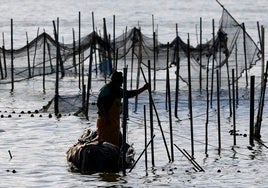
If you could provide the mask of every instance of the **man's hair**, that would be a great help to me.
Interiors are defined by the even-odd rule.
[[[116,83],[123,83],[123,76],[122,72],[120,72],[114,71],[111,77],[111,82]]]

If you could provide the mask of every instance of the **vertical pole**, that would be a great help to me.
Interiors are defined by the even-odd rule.
[[[3,70],[2,64],[1,55],[0,56],[0,67],[1,79],[4,79]]]
[[[97,54],[96,50],[97,52],[96,47],[96,36],[95,27],[94,16],[94,12],[92,12],[92,20],[93,34],[93,40],[94,48],[95,54],[94,52],[95,62],[95,72],[97,76],[98,71],[97,58]]]
[[[92,73],[92,69],[93,53],[93,45],[91,45],[90,48],[90,58],[89,62],[88,75],[87,91],[86,107],[85,112],[87,120],[89,120],[88,113],[89,104],[89,100],[91,85]]]
[[[123,69],[124,73],[124,77],[123,94],[123,124],[122,122],[123,130],[123,138],[122,142],[123,154],[122,161],[123,159],[122,164],[123,173],[125,176],[126,172],[126,153],[125,149],[126,143],[126,134],[127,118],[127,113],[126,113],[128,109],[127,108],[127,98],[126,94],[127,88],[127,68],[125,68]]]
[[[53,20],[54,32],[56,44],[56,52],[57,50],[56,57],[56,77],[55,92],[54,103],[54,107],[55,115],[58,115],[59,111],[58,105],[59,91],[59,43],[58,39],[59,25],[59,18],[57,18],[57,26],[56,26],[54,21]]]
[[[113,15],[113,68],[115,71],[114,67],[115,69],[116,56],[115,41],[115,15]]]
[[[206,109],[206,116],[205,131],[205,154],[207,154],[208,148],[208,130],[209,114],[209,88],[208,90],[209,84],[209,57],[208,59],[206,69],[207,72],[206,77],[206,96],[207,96],[206,100],[207,104]]]
[[[178,26],[176,23],[176,47],[175,51],[176,55],[175,53],[176,63],[176,79],[175,96],[175,106],[174,110],[175,112],[175,117],[178,118],[178,103],[179,87],[179,78],[180,62],[179,49],[180,47],[178,33]]]
[[[153,90],[156,90],[156,35],[154,27],[154,15],[152,15],[152,23],[153,29],[152,27],[153,31],[153,43],[154,55],[153,59],[154,65],[153,63],[154,67],[153,69],[154,71],[154,85]]]
[[[154,52],[153,50],[154,55],[153,53],[154,67],[154,83],[153,87],[154,85],[153,90],[157,89],[156,88],[156,73],[155,69],[156,61],[156,50],[157,52],[156,47],[156,34],[157,33],[153,32],[153,46]]]
[[[200,93],[202,90],[202,19],[200,16],[200,43],[199,47],[200,46],[199,53],[200,65],[199,63],[200,68],[199,75],[199,83]]]
[[[33,59],[33,63],[32,70],[33,68],[32,72],[32,76],[34,76],[35,60],[36,58],[37,45],[38,41],[39,29],[39,27],[37,31],[37,36],[35,40],[35,49]]]
[[[79,21],[78,25],[79,23],[78,30],[78,75],[79,89],[81,89],[81,77],[80,79],[81,71],[81,64],[80,66],[81,60],[81,14],[79,10],[79,14],[78,16],[79,18],[78,23]]]
[[[26,41],[27,49],[27,55],[28,69],[28,77],[31,78],[31,71],[30,60],[30,56],[29,45],[27,31],[26,33],[26,39],[27,43]]]
[[[220,115],[220,89],[219,76],[219,72],[220,71],[216,70],[217,86],[217,112],[218,128],[218,150],[220,155],[221,147],[221,122],[220,118],[221,120]]]
[[[212,60],[212,64],[211,79],[211,88],[210,103],[210,107],[212,108],[213,93],[214,77],[214,72],[215,56],[217,46],[216,48],[215,43],[215,33],[214,18],[212,21],[213,38],[213,49]]]
[[[249,140],[249,144],[252,146],[254,146],[254,103],[255,87],[255,76],[251,76],[250,89],[250,123]]]
[[[76,59],[76,48],[75,35],[75,31],[76,30],[72,29],[73,37],[73,65],[75,73],[76,74],[77,74]]]
[[[6,52],[5,47],[4,33],[2,33],[3,41],[2,51],[3,55],[4,67],[5,72],[5,76],[3,77],[7,78],[7,71],[6,60],[6,56],[5,52],[6,54],[5,50]]]
[[[155,166],[154,157],[154,143],[153,138],[154,134],[153,117],[153,108],[152,99],[151,88],[150,86],[148,90],[149,94],[149,102],[150,118],[150,125],[151,141],[152,139],[151,146],[151,156],[152,164],[153,168]],[[150,73],[151,68],[150,64],[150,60],[148,60],[148,83],[151,83],[151,71]]]
[[[232,87],[233,103],[233,125],[234,141],[234,145],[236,145],[236,120],[235,105],[235,83],[234,78],[235,80],[234,75],[235,75],[234,73],[234,69],[232,69]]]
[[[46,55],[45,57],[46,51],[46,46],[45,48],[46,44],[46,34],[44,31],[43,36],[44,36],[43,39],[43,92],[45,92],[45,76],[46,72],[45,70],[46,64],[45,66],[46,61],[45,63],[46,59]]]
[[[11,85],[12,83],[11,88],[11,92],[13,92],[14,88],[14,59],[13,54],[14,56],[13,51],[13,19],[11,19]]]
[[[147,155],[147,133],[146,118],[146,107],[144,104],[144,121],[145,135],[145,165],[146,175],[148,175],[147,169],[148,170]]]
[[[189,106],[190,122],[191,139],[191,149],[193,159],[194,157],[194,140],[193,135],[194,137],[193,130],[193,121],[192,104],[192,96],[191,89],[192,91],[191,84],[191,69],[190,52],[190,42],[189,35],[188,33],[187,46],[187,52],[188,68],[188,80],[189,96]]]

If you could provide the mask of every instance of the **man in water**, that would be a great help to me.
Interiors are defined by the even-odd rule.
[[[120,122],[121,102],[121,98],[123,98],[123,89],[121,88],[123,83],[123,76],[122,72],[115,71],[111,77],[111,81],[107,84],[102,87],[98,96],[97,104],[98,108],[97,130],[98,136],[98,140],[108,142],[115,145],[119,147],[120,131]],[[149,84],[145,84],[144,86],[136,90],[128,90],[125,97],[130,98],[138,95],[149,88]]]

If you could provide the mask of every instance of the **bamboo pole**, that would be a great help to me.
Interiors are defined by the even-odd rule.
[[[145,148],[145,163],[146,177],[148,174],[148,164],[147,159],[148,161],[147,152],[147,146],[146,148],[147,144],[147,133],[146,118],[146,107],[144,104],[144,124],[145,134],[144,132],[145,136],[145,144],[144,142]]]
[[[254,107],[255,109],[254,105],[254,102],[255,98],[254,100],[255,90],[255,76],[251,76],[250,87],[250,123],[249,140],[249,144],[252,146],[254,146]]]
[[[14,58],[13,54],[14,56],[13,51],[13,19],[11,19],[11,85],[12,83],[11,88],[11,92],[13,92],[14,88]]]
[[[215,29],[214,18],[212,21],[212,27],[213,33],[212,31],[213,35],[212,33],[213,37],[213,49],[212,60],[212,64],[211,79],[211,89],[210,102],[210,106],[212,109],[213,97],[213,93],[214,79],[214,75],[215,59],[216,48],[215,43]]]
[[[78,80],[79,88],[81,91],[81,13],[79,10],[78,15]]]
[[[154,133],[153,116],[153,106],[152,99],[153,101],[152,97],[151,88],[150,86],[148,90],[149,94],[149,102],[150,118],[150,130],[152,143],[151,144],[151,160],[153,168],[155,166],[154,155],[154,144],[153,137]],[[151,80],[151,73],[150,68],[151,68],[150,64],[150,60],[148,60],[148,80],[150,84]],[[143,72],[142,70],[141,72]],[[144,77],[145,79],[145,76]]]
[[[115,69],[114,68],[115,68],[116,56],[115,41],[115,15],[113,15],[113,67],[112,66],[113,70],[117,70]]]
[[[48,44],[47,42],[47,47],[48,51],[47,49],[48,52],[49,60],[51,72],[52,74],[54,71],[52,62],[51,53],[49,42]]]
[[[122,122],[123,132],[122,149],[123,150],[122,165],[123,173],[125,176],[126,172],[126,136],[127,120],[127,113],[128,109],[127,102],[127,93],[126,95],[127,89],[127,68],[125,68],[123,69],[124,73],[124,77],[123,92],[123,118]]]
[[[148,89],[149,95],[149,99],[150,115],[150,122],[151,134],[152,137],[153,133],[153,112],[152,110],[154,110],[154,112],[155,112],[158,123],[162,136],[166,150],[169,161],[171,161],[170,155],[169,152],[166,141],[163,129],[162,128],[160,119],[155,105],[154,102],[152,95],[151,88]],[[147,84],[149,82],[150,84],[150,74],[148,71],[148,77],[149,81],[147,82],[147,80],[146,79],[143,71],[141,67],[141,71],[144,79]],[[150,63],[148,63],[148,64],[150,68]]]
[[[55,89],[54,106],[55,115],[58,115],[59,111],[58,101],[59,99],[59,43],[58,39],[59,35],[58,33],[59,29],[59,18],[57,18],[57,26],[55,25],[55,21],[53,21],[54,31],[55,38],[56,44],[56,48],[57,46],[56,51],[57,51],[56,56],[56,78]]]
[[[3,56],[4,66],[5,74],[5,78],[7,78],[7,72],[6,59],[6,55],[5,44],[5,40],[4,33],[2,33],[3,43],[2,50]]]
[[[26,41],[27,51],[27,55],[28,69],[28,77],[31,78],[31,72],[30,59],[29,44],[28,39],[28,35],[26,31]]]
[[[1,79],[4,79],[3,70],[2,64],[1,55],[0,56],[0,67]]]
[[[195,161],[193,157],[190,156],[188,152],[184,149],[183,150],[179,148],[176,144],[174,144],[177,149],[194,165],[195,168],[194,168],[197,172],[197,170],[201,172],[202,170],[204,173],[205,170]]]
[[[176,45],[175,52],[176,68],[176,78],[175,95],[175,105],[174,109],[175,113],[175,117],[179,119],[178,114],[178,103],[179,87],[179,76],[180,64],[179,47],[180,47],[178,35],[178,24],[176,24]]]
[[[209,57],[208,59],[206,69],[207,73],[206,78],[206,105],[207,103],[206,108],[206,116],[205,131],[205,154],[207,154],[208,150],[208,130],[209,114],[209,88],[208,90],[209,84]]]
[[[243,35],[243,40],[244,54],[245,71],[246,83],[246,87],[248,87],[248,73],[247,69],[248,71],[247,64],[247,55],[246,51],[247,53],[246,42],[246,34],[245,25],[246,24],[242,23]]]
[[[216,70],[217,86],[217,113],[218,129],[218,150],[220,155],[221,147],[221,125],[220,110],[220,89],[219,76],[219,72],[220,71]]]
[[[151,143],[152,143],[154,138],[155,138],[155,136],[154,134],[151,140],[150,140],[144,149],[135,162],[132,166],[130,170],[129,169],[129,173],[132,171],[138,162],[139,160],[145,152],[146,150],[147,152],[147,149]]]
[[[193,120],[192,103],[192,95],[191,78],[191,69],[190,52],[190,42],[189,35],[188,33],[187,46],[187,53],[188,69],[188,83],[189,97],[188,95],[189,99],[189,105],[190,123],[191,139],[191,152],[193,158],[194,156],[194,135],[193,130],[194,132],[193,127]]]
[[[137,29],[138,34],[139,42],[138,46],[139,44],[138,54],[139,52],[138,59],[138,65],[137,69],[136,82],[136,86],[137,90],[139,88],[140,76],[141,67],[143,55],[142,57],[142,42],[143,38],[142,40],[141,28],[140,27],[138,31]],[[137,111],[138,105],[138,96],[139,95],[135,96],[135,111]],[[151,72],[151,66],[150,69],[148,64],[148,74],[150,73],[151,76],[150,70]],[[150,82],[148,83],[151,83],[151,79]],[[148,62],[149,64],[149,61]]]
[[[37,40],[39,33],[39,29],[38,27],[37,32],[35,44],[35,49],[33,59],[32,73],[32,77],[33,76],[35,75],[34,71],[35,65],[35,60],[36,56],[37,46],[38,40]]]
[[[89,61],[88,74],[87,89],[87,93],[86,91],[87,95],[86,104],[85,112],[87,120],[89,120],[88,114],[89,104],[89,100],[91,87],[92,75],[92,70],[93,54],[93,45],[91,45],[90,48],[90,57]]]
[[[268,61],[266,61],[266,69],[264,74],[263,83],[263,87],[262,87],[260,99],[258,112],[257,116],[257,120],[255,125],[254,134],[255,139],[258,140],[261,138],[260,132],[261,128],[262,119],[263,111],[265,96],[267,82],[268,72]]]
[[[76,46],[75,35],[75,31],[73,27],[72,31],[73,37],[73,65],[75,74],[77,74],[76,58]]]
[[[236,145],[236,120],[235,105],[235,76],[234,69],[232,69],[232,89],[233,105],[232,103],[233,107],[233,127],[234,129],[233,128],[234,134],[234,145]]]
[[[46,60],[46,34],[44,30],[43,36],[44,34],[43,41],[43,92],[45,92],[45,74],[46,74],[45,70],[46,64],[45,66]]]
[[[200,94],[202,90],[202,19],[200,16],[200,42],[199,55],[200,63],[199,68],[200,66],[199,77],[199,84]]]
[[[98,31],[95,31],[95,25],[94,16],[94,12],[92,12],[92,23],[93,37],[94,50],[95,54],[94,52],[95,62],[95,70],[96,76],[98,74],[98,70],[97,57],[96,41],[96,32]]]

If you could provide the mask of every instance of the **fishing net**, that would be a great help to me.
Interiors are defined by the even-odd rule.
[[[260,51],[258,47],[245,30],[245,28],[240,24],[230,15],[226,9],[223,9],[222,15],[217,32],[211,37],[212,39],[195,47],[190,44],[190,40],[184,42],[178,35],[170,42],[166,44],[159,42],[156,35],[149,37],[143,34],[140,28],[132,28],[114,39],[110,39],[106,36],[102,37],[95,32],[90,33],[78,40],[73,39],[73,43],[69,44],[59,43],[57,44],[51,36],[44,32],[20,49],[7,49],[3,46],[0,50],[0,83],[4,83],[11,82],[13,77],[13,81],[17,81],[43,75],[52,74],[56,72],[56,60],[59,59],[59,70],[63,77],[67,71],[76,74],[81,69],[80,65],[85,62],[92,55],[95,62],[95,70],[101,68],[101,71],[110,74],[112,69],[116,69],[119,62],[127,64],[131,67],[133,66],[138,70],[141,65],[147,66],[150,59],[152,69],[159,70],[175,65],[179,68],[176,73],[179,77],[187,86],[191,80],[193,90],[205,89],[206,84],[210,91],[213,85],[217,85],[216,73],[218,72],[221,87],[227,87],[231,85],[232,70],[234,72],[235,80],[247,79],[249,73],[255,74],[249,71],[256,63],[260,58]],[[57,59],[57,45],[61,51]],[[88,72],[88,69],[83,70]],[[93,50],[90,50],[91,46]]]

